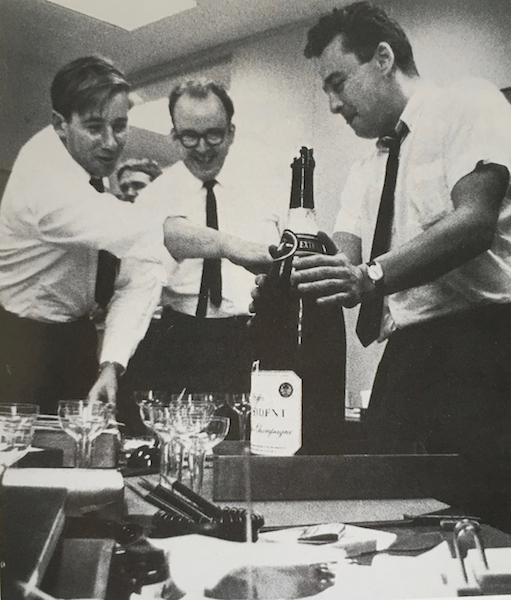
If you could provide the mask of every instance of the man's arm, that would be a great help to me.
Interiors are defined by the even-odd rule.
[[[165,220],[164,228],[165,244],[168,250],[175,259],[179,261],[189,258],[226,258],[235,264],[243,267],[255,274],[268,271],[272,263],[271,256],[268,249],[268,244],[259,243],[250,241],[206,227],[199,227],[192,225],[185,217],[170,217]]]
[[[390,294],[424,284],[445,274],[479,255],[490,247],[494,236],[500,210],[509,182],[509,173],[506,167],[494,164],[478,164],[475,170],[457,182],[451,193],[454,210],[440,221],[410,241],[378,258],[385,274],[384,285],[384,294]],[[295,271],[291,278],[302,294],[317,297],[319,303],[338,303],[351,308],[361,302],[362,295],[371,291],[372,286],[366,275],[364,265],[354,266],[342,254],[332,257],[324,256],[299,258],[294,261]]]
[[[126,258],[121,261],[121,268],[116,280],[114,295],[108,307],[100,359],[101,366],[97,381],[89,393],[89,398],[96,400],[104,400],[114,404],[117,392],[117,379],[124,372],[129,360],[146,333],[161,296],[162,285],[166,282],[166,275],[162,265],[139,260]]]

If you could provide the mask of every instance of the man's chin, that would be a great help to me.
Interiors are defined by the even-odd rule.
[[[217,165],[213,166],[213,165],[206,167],[188,163],[186,165],[190,171],[195,177],[204,182],[213,179],[217,176],[221,169]]]

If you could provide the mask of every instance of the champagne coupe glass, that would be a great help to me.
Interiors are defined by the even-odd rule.
[[[228,417],[216,417],[215,415],[199,433],[190,436],[189,460],[190,464],[191,487],[194,492],[200,494],[202,490],[203,482],[204,469],[206,453],[219,443],[224,440],[229,430],[230,420]]]
[[[2,456],[0,466],[3,470],[22,458],[29,450],[32,443],[34,431],[35,423],[39,414],[39,406],[34,404],[22,403],[15,403],[13,404],[0,404],[0,451]]]
[[[75,441],[75,467],[84,468],[91,468],[92,464],[92,455],[93,441],[107,428],[111,415],[111,405],[102,402],[83,400],[66,400],[59,401],[58,410],[58,415],[61,426],[65,432],[69,434]]]
[[[164,484],[168,478],[176,478],[181,481],[182,471],[182,453],[180,445],[175,441],[176,435],[175,425],[176,421],[176,414],[179,409],[178,405],[172,404],[168,405],[156,405],[151,407],[152,413],[152,426],[154,431],[159,438],[161,450],[160,475],[160,483]]]
[[[236,394],[227,394],[227,400],[228,404],[238,415],[240,435],[240,440],[244,442],[248,442],[248,422],[251,409],[250,400],[250,394],[246,393],[240,393]]]
[[[168,393],[163,391],[147,390],[137,391],[133,392],[133,397],[137,405],[138,405],[141,418],[144,424],[150,431],[154,433],[154,428],[152,422],[152,416],[153,414],[151,408],[156,405],[165,405],[168,400]]]
[[[0,483],[4,473],[8,466],[12,465],[12,454],[14,450],[15,430],[15,425],[7,419],[0,419]]]
[[[190,394],[183,398],[181,402],[176,408],[172,415],[172,425],[174,433],[174,444],[179,447],[180,459],[179,472],[181,477],[185,455],[189,452],[192,443],[192,438],[196,435],[209,423],[213,416],[215,410],[215,406],[209,399],[204,397],[204,394]]]

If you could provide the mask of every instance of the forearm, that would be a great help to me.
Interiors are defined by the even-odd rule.
[[[165,221],[164,228],[164,235],[165,245],[173,257],[179,261],[192,258],[222,258],[226,257],[227,238],[231,237],[214,229],[206,227],[197,227],[192,225],[187,219],[179,217],[170,217]]]
[[[491,244],[492,233],[486,227],[481,225],[473,216],[460,214],[464,211],[456,211],[417,237],[377,259],[382,266],[385,277],[385,293],[390,294],[421,285],[438,278],[474,258],[489,248]]]
[[[255,273],[263,272],[269,269],[272,262],[268,248],[268,244],[251,241],[210,228],[193,226],[184,218],[177,218],[173,217],[167,219],[164,226],[165,244],[172,256],[179,261],[190,258],[215,259],[220,259],[224,258]]]
[[[425,231],[408,242],[377,259],[382,266],[385,276],[385,293],[389,294],[421,285],[438,278],[469,261],[491,247],[496,230],[501,207],[509,181],[508,170],[500,165],[479,163],[475,170],[457,182],[451,193],[454,210]]]
[[[166,282],[164,270],[158,266],[133,259],[124,259],[121,263],[121,269],[116,281],[116,289],[107,312],[100,362],[115,362],[126,367],[138,344],[145,335],[152,317],[160,299],[162,286]]]

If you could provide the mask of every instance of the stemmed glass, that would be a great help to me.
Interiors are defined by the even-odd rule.
[[[248,441],[248,425],[251,408],[250,401],[250,394],[246,393],[241,393],[237,394],[227,394],[227,403],[238,415],[240,435],[240,440],[244,442]]]
[[[194,492],[200,494],[202,490],[203,482],[204,469],[206,453],[219,443],[224,440],[229,430],[230,420],[228,417],[213,417],[199,433],[190,435],[189,446],[189,465],[191,481],[191,487]]]
[[[179,404],[173,406],[173,410],[170,414],[171,420],[171,426],[173,434],[172,441],[174,452],[179,458],[179,478],[181,479],[184,460],[185,456],[190,450],[193,437],[199,433],[211,420],[215,410],[215,406],[213,402],[203,394],[190,394],[182,398]]]
[[[10,466],[20,459],[29,451],[33,437],[35,423],[39,414],[39,406],[34,404],[16,403],[12,404],[0,404],[0,481],[6,468]]]
[[[180,405],[185,392],[184,389],[178,396],[171,396],[167,391],[160,391],[149,390],[134,392],[134,398],[139,408],[140,415],[144,424],[155,436],[156,442],[160,449],[160,479],[162,482],[167,475],[175,473],[180,479],[181,475],[181,467],[179,458],[179,469],[176,463],[176,459],[172,440],[173,435],[172,426],[172,421],[170,408]]]
[[[92,468],[92,454],[93,442],[107,427],[112,414],[112,409],[111,405],[101,402],[84,400],[65,400],[58,403],[58,415],[61,426],[65,432],[69,434],[75,441],[75,467],[84,468]]]

